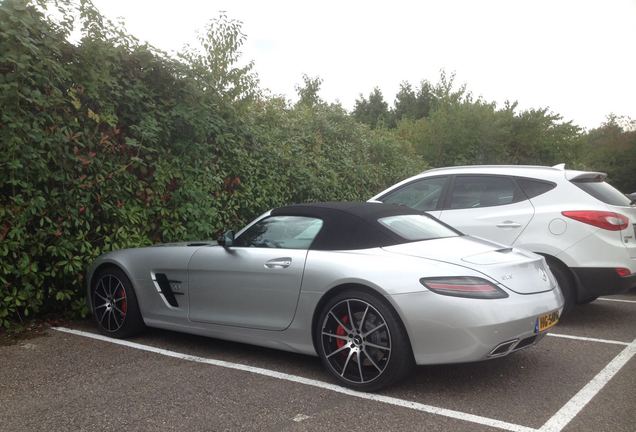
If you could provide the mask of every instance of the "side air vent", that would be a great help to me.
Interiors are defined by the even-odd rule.
[[[153,280],[160,289],[160,293],[162,294],[169,305],[175,307],[179,307],[178,303],[176,299],[175,294],[170,285],[170,281],[164,273],[155,273]]]

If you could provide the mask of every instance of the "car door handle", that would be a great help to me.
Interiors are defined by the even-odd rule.
[[[496,225],[497,227],[502,228],[517,228],[521,227],[521,224],[513,221],[507,220]]]
[[[278,258],[267,261],[264,266],[267,268],[273,269],[280,268],[286,268],[290,266],[293,260],[289,257],[281,257],[283,258]]]

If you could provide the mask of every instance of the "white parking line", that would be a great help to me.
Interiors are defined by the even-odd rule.
[[[93,333],[60,327],[52,327],[53,330],[98,340],[179,359],[247,372],[310,386],[363,399],[374,401],[427,413],[439,415],[513,432],[537,432],[537,429],[485,417],[453,410],[436,407],[402,399],[376,394],[360,392],[336,385],[303,377],[226,361],[200,357],[123,340],[115,339]]]
[[[609,298],[600,297],[596,300],[608,301],[615,302],[632,303],[636,303],[636,301],[634,300],[615,299]]]
[[[560,432],[603,388],[610,380],[636,353],[636,339],[620,352],[615,358],[584,387],[574,396],[538,430],[544,432]]]
[[[571,335],[556,333],[548,333],[548,336],[563,338],[577,340],[592,342],[611,344],[627,346],[631,343],[621,341],[593,338],[579,336]]]

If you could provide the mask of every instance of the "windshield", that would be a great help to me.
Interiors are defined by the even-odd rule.
[[[397,215],[378,219],[378,222],[406,240],[411,241],[416,241],[459,236],[458,232],[442,224],[436,220],[426,215]]]

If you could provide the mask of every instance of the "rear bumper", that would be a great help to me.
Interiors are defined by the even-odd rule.
[[[545,332],[537,332],[535,327],[539,316],[552,311],[560,311],[563,305],[563,299],[559,289],[547,292],[529,295],[520,295],[512,293],[509,298],[494,300],[478,300],[444,296],[428,292],[411,293],[391,296],[392,301],[401,317],[408,333],[415,360],[418,365],[468,362],[484,360],[505,355],[522,348],[533,345],[543,337]]]
[[[620,277],[617,273],[614,268],[601,268],[573,267],[571,269],[574,274],[578,284],[578,300],[583,300],[603,295],[619,294],[636,287],[636,273],[632,273],[630,276]]]

